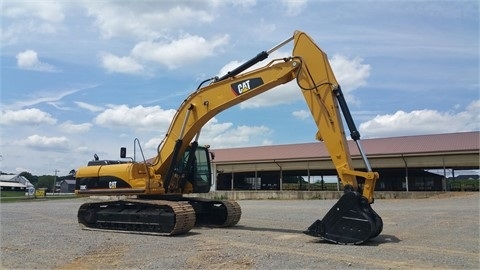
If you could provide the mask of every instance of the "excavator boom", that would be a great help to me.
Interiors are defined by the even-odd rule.
[[[84,205],[79,210],[79,222],[87,227],[103,227],[108,229],[125,228],[142,231],[149,229],[165,234],[185,233],[194,224],[204,223],[225,226],[231,226],[237,223],[241,215],[241,210],[237,203],[228,201],[215,201],[183,198],[182,194],[197,192],[208,192],[211,184],[209,170],[200,173],[209,163],[208,148],[202,148],[198,144],[201,129],[209,120],[222,111],[292,80],[296,80],[318,128],[316,139],[325,144],[331,156],[339,177],[345,188],[345,193],[323,219],[315,221],[305,233],[336,243],[345,244],[360,244],[379,234],[383,227],[381,219],[372,209],[374,187],[379,175],[372,170],[360,143],[360,135],[356,128],[338,83],[329,64],[327,56],[306,33],[296,31],[294,35],[267,51],[263,51],[251,59],[223,76],[212,78],[207,86],[202,85],[185,99],[177,111],[152,163],[102,164],[94,164],[80,169],[77,173],[77,194],[138,195],[138,200],[122,201]],[[366,171],[357,171],[353,167],[342,122],[342,113],[350,130],[351,137],[357,144],[366,166]],[[293,51],[290,57],[272,60],[262,67],[249,71],[255,64],[267,58],[272,52],[293,41]],[[178,226],[177,220],[186,213],[186,225]],[[167,199],[169,203],[160,203],[151,199]],[[110,181],[107,189],[106,181]],[[192,216],[196,219],[190,222]]]
[[[340,86],[336,80],[325,53],[304,33],[297,31],[294,35],[295,44],[292,54],[302,60],[302,68],[296,78],[299,87],[300,87],[318,128],[317,140],[324,142],[331,156],[339,177],[345,188],[345,193],[326,215],[323,219],[314,222],[305,233],[309,235],[316,236],[331,242],[343,244],[360,244],[378,235],[383,230],[383,222],[371,207],[373,200],[373,193],[376,181],[379,177],[378,173],[373,172],[360,143],[360,135],[355,125],[341,90]],[[342,122],[340,110],[342,112],[349,129],[351,137],[356,143],[366,166],[366,172],[354,170],[351,159]],[[357,176],[365,179],[361,189],[357,181]]]

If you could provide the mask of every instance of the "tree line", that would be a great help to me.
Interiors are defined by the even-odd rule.
[[[19,175],[24,177],[30,181],[30,183],[32,183],[36,189],[41,188],[46,188],[50,191],[53,187],[55,181],[55,185],[60,182],[64,180],[70,180],[75,179],[75,175],[76,171],[73,169],[66,175],[61,176],[49,175],[40,175],[42,176],[33,175],[30,173],[25,171],[19,174]]]

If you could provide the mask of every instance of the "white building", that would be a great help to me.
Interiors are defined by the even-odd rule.
[[[29,195],[33,195],[35,191],[35,189],[33,185],[29,180],[22,176],[18,175],[8,175],[2,174],[4,175],[0,175],[0,190],[25,191]]]

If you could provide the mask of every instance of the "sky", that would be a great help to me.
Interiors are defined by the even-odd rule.
[[[156,147],[164,137],[174,114],[184,99],[205,79],[221,75],[292,36],[295,30],[304,31],[326,52],[335,74],[343,90],[362,139],[474,131],[480,131],[479,60],[479,2],[475,0],[445,1],[374,1],[253,0],[139,1],[88,0],[70,1],[43,1],[1,0],[1,54],[0,171],[7,173],[29,172],[35,175],[67,175],[71,170],[86,165],[95,153],[102,159],[119,159],[119,147],[127,146],[129,156],[133,155],[134,138],[138,139],[147,158],[156,156]],[[301,93],[294,82],[276,88],[218,114],[203,127],[199,142],[214,149],[238,147],[315,142],[316,127]],[[288,43],[258,65],[266,65],[270,60],[290,55],[292,48]]]

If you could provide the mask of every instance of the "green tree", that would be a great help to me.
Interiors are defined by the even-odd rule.
[[[30,173],[26,171],[23,172],[18,175],[21,176],[22,176],[29,180],[31,184],[32,183],[35,186],[38,181],[38,176],[35,176]]]
[[[54,187],[55,176],[49,175],[43,175],[38,177],[38,181],[35,187],[38,188],[46,188],[50,191],[52,191],[53,185]]]
[[[26,171],[23,172],[18,175],[21,176],[22,176],[29,180],[31,180],[33,177],[34,176],[30,173]]]

